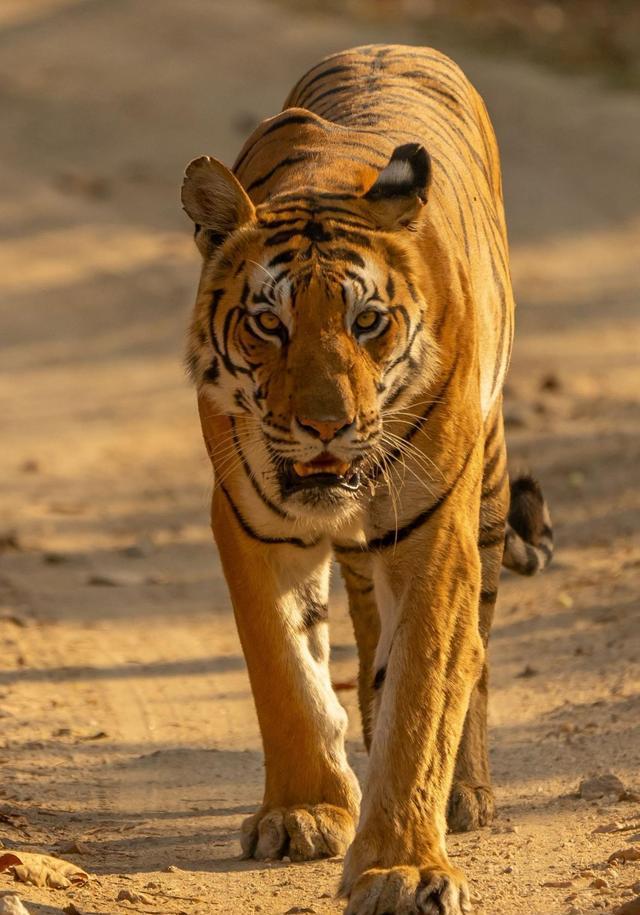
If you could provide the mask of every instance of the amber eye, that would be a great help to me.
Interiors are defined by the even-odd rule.
[[[254,320],[259,328],[265,333],[270,334],[281,334],[284,330],[284,326],[275,313],[268,311],[258,313],[254,316]]]
[[[362,333],[368,332],[375,329],[380,325],[382,318],[381,313],[373,309],[367,309],[359,314],[354,321],[354,331]]]

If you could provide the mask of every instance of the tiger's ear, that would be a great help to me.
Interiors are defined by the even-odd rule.
[[[216,159],[206,156],[202,156],[191,161],[186,169],[181,192],[182,207],[195,224],[196,242],[203,256],[209,255],[236,229],[253,219],[255,212],[253,204],[238,180],[229,169]]]
[[[415,220],[426,203],[431,174],[430,158],[424,147],[415,142],[396,147],[389,162],[380,172],[376,180],[363,197],[369,204],[382,227],[390,230],[411,224]]]

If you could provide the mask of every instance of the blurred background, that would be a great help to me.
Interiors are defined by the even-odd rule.
[[[551,504],[558,539],[557,561],[539,581],[504,579],[493,640],[492,753],[499,807],[495,828],[450,842],[473,881],[477,911],[505,915],[606,910],[623,901],[640,872],[606,869],[607,855],[638,834],[639,705],[640,463],[640,5],[636,2],[465,0],[272,0],[4,0],[0,5],[0,646],[0,839],[6,846],[61,851],[101,877],[75,896],[83,911],[110,912],[122,886],[160,894],[162,912],[342,911],[332,897],[340,864],[262,867],[237,862],[239,822],[259,802],[262,773],[259,736],[225,587],[208,530],[210,471],[200,438],[194,398],[182,370],[183,337],[200,269],[188,220],[181,212],[177,194],[186,162],[205,152],[230,163],[259,120],[277,112],[295,80],[324,55],[359,43],[392,42],[433,45],[455,57],[485,97],[501,146],[519,325],[505,407],[512,466],[537,473]],[[334,679],[350,715],[350,754],[360,774],[365,766],[352,687],[356,661],[339,586],[331,608]],[[612,769],[624,787],[592,802],[577,789],[582,778]],[[63,901],[33,887],[24,893],[32,913],[59,912]],[[592,887],[594,868],[602,870],[607,887]],[[0,891],[13,884],[0,873]]]

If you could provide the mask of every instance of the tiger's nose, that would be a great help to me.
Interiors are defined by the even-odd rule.
[[[355,424],[355,417],[347,418],[343,417],[337,418],[331,417],[327,417],[321,420],[304,417],[297,417],[297,422],[306,432],[319,439],[326,444],[339,435],[350,429]]]

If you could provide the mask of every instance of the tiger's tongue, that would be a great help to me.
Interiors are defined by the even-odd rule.
[[[321,473],[332,474],[338,476],[344,476],[349,469],[349,463],[339,460],[327,452],[324,452],[313,460],[305,463],[297,462],[293,463],[293,470],[298,476],[303,477]]]

